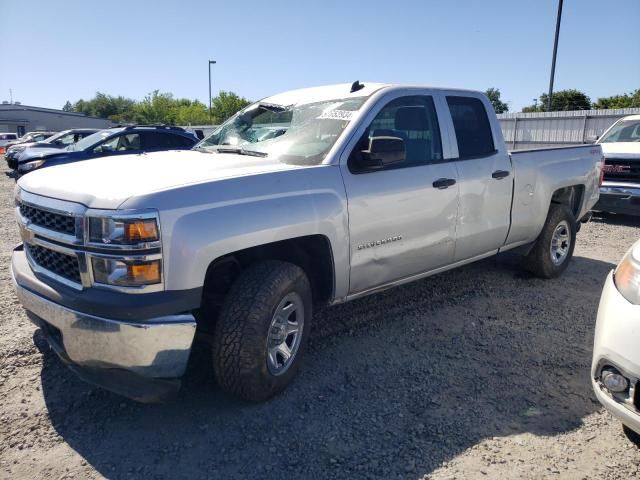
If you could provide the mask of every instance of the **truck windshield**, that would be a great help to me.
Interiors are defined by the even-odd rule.
[[[640,120],[627,120],[625,121],[621,121],[615,124],[611,129],[600,141],[600,143],[627,142],[640,142]]]
[[[202,151],[212,153],[230,153],[263,157],[274,157],[285,163],[304,165],[316,165],[321,163],[327,153],[334,144],[355,113],[359,109],[367,98],[359,97],[347,99],[338,99],[319,102],[286,106],[258,102],[239,112],[216,129],[213,133],[193,148]]]

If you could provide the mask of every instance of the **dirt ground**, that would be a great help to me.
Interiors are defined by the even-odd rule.
[[[597,218],[580,231],[574,259],[562,278],[548,281],[531,278],[520,269],[517,256],[504,255],[344,305],[315,312],[311,343],[303,372],[285,393],[262,405],[247,404],[224,396],[214,383],[205,346],[196,348],[179,399],[164,405],[140,405],[84,383],[58,361],[24,313],[14,294],[9,273],[10,253],[19,240],[13,216],[13,180],[0,174],[0,314],[0,478],[23,479],[103,478],[188,479],[272,478],[284,479],[365,478],[431,478],[435,479],[514,478],[619,479],[640,478],[640,451],[623,436],[619,423],[602,410],[591,391],[589,377],[594,323],[602,285],[607,274],[640,233],[640,222],[620,217]]]

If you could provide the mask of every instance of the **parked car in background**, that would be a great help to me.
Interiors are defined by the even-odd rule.
[[[0,153],[4,153],[7,149],[14,145],[22,143],[43,141],[56,133],[57,132],[43,131],[32,131],[16,139],[7,141],[4,145],[4,151]]]
[[[251,105],[228,120],[191,151],[154,153],[102,159],[34,172],[17,181],[16,212],[23,242],[12,254],[12,277],[20,300],[56,352],[83,378],[144,402],[167,397],[180,385],[197,328],[213,341],[212,364],[217,379],[224,391],[252,401],[263,401],[287,387],[299,369],[311,327],[313,306],[341,303],[513,249],[525,256],[525,266],[542,279],[560,276],[572,258],[578,225],[597,201],[602,154],[599,145],[508,152],[492,105],[483,93],[466,90],[354,83],[285,92]]]
[[[133,125],[134,126],[119,127],[102,130],[86,137],[62,150],[53,148],[48,149],[44,148],[24,151],[18,160],[17,169],[20,174],[27,173],[36,169],[46,167],[102,157],[166,150],[180,150],[192,148],[198,140],[195,135],[187,132],[181,127]]]
[[[608,275],[601,297],[596,322],[592,368],[592,385],[598,399],[611,414],[623,423],[625,434],[640,447],[640,241],[637,241],[625,255],[615,270]]]
[[[69,129],[58,133],[44,140],[37,142],[28,142],[15,145],[8,148],[5,154],[5,159],[9,167],[13,169],[17,168],[19,157],[26,149],[51,148],[61,149],[78,142],[83,138],[99,131],[98,129]]]
[[[14,141],[18,138],[16,133],[0,133],[0,154],[6,153],[5,152],[5,147],[7,143]]]
[[[595,143],[601,146],[605,159],[603,182],[600,193],[600,199],[594,209],[600,211],[632,215],[640,215],[640,115],[632,115],[623,118],[614,123]]]

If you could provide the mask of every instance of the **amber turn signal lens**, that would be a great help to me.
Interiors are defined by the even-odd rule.
[[[147,220],[138,220],[125,223],[125,243],[132,243],[154,241],[158,240],[159,238],[157,227],[155,220],[151,219]]]
[[[134,264],[127,264],[127,275],[131,284],[151,284],[160,282],[160,261],[155,261],[151,262]]]

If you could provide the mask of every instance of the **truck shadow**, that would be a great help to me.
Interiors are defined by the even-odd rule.
[[[633,227],[637,227],[640,226],[640,216],[636,216],[620,214],[615,214],[603,212],[593,212],[593,215],[591,221],[595,223]]]
[[[577,256],[562,278],[545,281],[524,276],[515,257],[501,256],[378,294],[361,300],[316,312],[310,347],[303,372],[289,389],[268,403],[253,405],[227,398],[215,385],[206,348],[200,345],[194,352],[183,390],[175,402],[162,405],[139,405],[80,382],[51,352],[45,351],[41,379],[43,392],[51,422],[59,435],[104,477],[201,478],[420,477],[486,438],[529,432],[536,435],[555,435],[578,428],[585,416],[600,408],[591,392],[589,376],[593,327],[602,283],[614,265]]]

